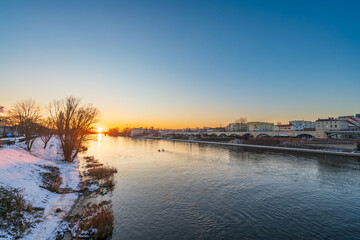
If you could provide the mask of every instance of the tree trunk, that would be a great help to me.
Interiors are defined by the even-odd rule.
[[[45,142],[44,143],[44,148],[45,150],[48,143],[48,141],[47,141]]]

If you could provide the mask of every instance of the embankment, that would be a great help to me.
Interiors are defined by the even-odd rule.
[[[148,139],[166,140],[170,141],[183,142],[192,143],[209,144],[222,145],[229,146],[233,146],[245,148],[258,149],[273,150],[277,151],[298,152],[309,153],[318,154],[335,155],[340,156],[359,157],[360,159],[360,153],[358,152],[343,152],[339,151],[321,150],[314,149],[296,148],[287,147],[269,146],[258,145],[242,144],[233,143],[215,142],[205,141],[189,140],[175,139],[161,138],[149,137]]]

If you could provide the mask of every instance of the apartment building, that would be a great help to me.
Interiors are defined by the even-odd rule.
[[[247,123],[248,125],[249,131],[256,131],[260,132],[265,131],[273,131],[274,127],[274,125],[273,123],[263,122],[249,122]]]
[[[346,120],[331,118],[327,118],[329,119],[319,119],[315,121],[316,130],[348,130],[349,126],[349,124]]]

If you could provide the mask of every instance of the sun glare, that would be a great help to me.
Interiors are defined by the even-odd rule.
[[[99,133],[103,132],[103,128],[101,127],[98,128],[98,133]]]

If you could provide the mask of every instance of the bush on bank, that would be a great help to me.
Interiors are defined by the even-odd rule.
[[[28,204],[23,197],[18,189],[12,188],[6,188],[0,185],[0,229],[4,231],[9,235],[15,239],[20,238],[30,231],[30,228],[34,226],[36,222],[41,220],[37,219],[42,215],[44,208],[35,208]]]

